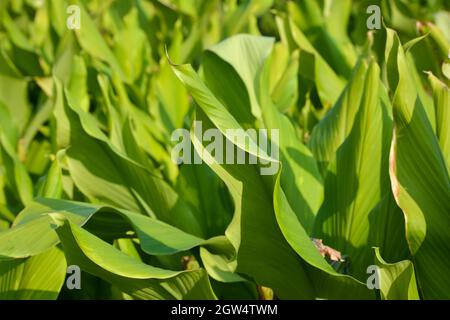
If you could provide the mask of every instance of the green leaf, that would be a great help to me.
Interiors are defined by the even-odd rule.
[[[285,43],[289,44],[291,51],[298,49],[300,49],[300,58],[299,73],[305,79],[313,81],[318,93],[322,105],[327,109],[336,102],[345,86],[345,81],[340,77],[336,73],[311,43],[305,35],[295,23],[292,18],[283,18],[277,17],[277,23]]]
[[[191,65],[172,65],[173,70],[182,83],[184,84],[190,93],[205,113],[219,130],[231,141],[237,140],[230,134],[231,130],[241,130],[243,129],[237,121],[205,84],[204,84]],[[247,151],[251,154],[269,162],[277,162],[277,160],[270,157],[264,150],[260,149],[252,137],[248,133],[247,131],[244,131],[243,139],[239,139],[236,141],[236,145],[243,150]]]
[[[21,133],[23,131],[28,121],[30,116],[31,110],[28,100],[28,96],[27,89],[28,83],[25,79],[21,79],[11,78],[6,76],[0,75],[0,103],[4,105],[9,111],[12,116],[11,123],[12,121]]]
[[[233,260],[228,260],[228,266],[237,272],[253,277],[259,284],[273,288],[280,298],[313,298],[317,294],[327,296],[326,290],[315,292],[313,279],[309,278],[306,264],[292,249],[279,229],[272,200],[275,186],[273,178],[267,177],[262,177],[257,165],[220,165],[211,153],[205,149],[197,134],[191,133],[195,148],[202,158],[225,183],[230,191],[235,204],[235,215],[226,232],[227,236],[237,251],[236,266]],[[201,81],[190,66],[173,66],[175,72],[185,85],[201,108],[197,113],[197,119],[202,121],[204,131],[215,126],[226,136],[226,128],[242,128],[223,105]],[[364,286],[353,279],[347,278],[348,282],[338,280],[342,292],[346,291],[354,297],[370,297]],[[309,238],[306,246],[326,265],[325,261],[319,254]],[[245,145],[241,146],[235,143],[239,147],[253,155],[253,149]],[[299,290],[293,283],[301,283],[303,288],[310,290]],[[224,262],[214,261],[222,264],[221,270],[225,270]],[[264,264],[264,270],[256,266]],[[318,279],[328,280],[327,276]],[[258,95],[261,100],[265,95]],[[333,272],[330,266],[327,271]],[[284,201],[284,206],[290,206]],[[271,161],[277,163],[276,159]]]
[[[134,231],[139,239],[143,251],[151,255],[167,255],[185,251],[203,244],[208,244],[204,240],[184,232],[158,220],[124,210],[83,203],[52,199],[38,198],[21,212],[16,219],[12,228],[0,234],[0,257],[7,258],[24,258],[42,253],[58,243],[58,238],[54,230],[54,226],[61,217],[68,220],[73,224],[87,227],[94,232],[104,233],[112,230],[113,239],[122,237],[122,231]]]
[[[278,177],[274,190],[274,205],[276,217],[282,233],[291,246],[300,257],[310,265],[308,268],[309,280],[315,291],[315,296],[319,298],[334,299],[373,299],[374,295],[369,291],[365,285],[350,276],[337,273],[325,260],[320,254],[291,208],[288,203],[285,195],[280,187],[280,180]]]
[[[396,201],[405,214],[407,241],[412,254],[422,295],[426,299],[444,299],[449,297],[450,280],[447,276],[450,271],[450,265],[446,256],[450,249],[448,231],[450,227],[450,180],[446,163],[440,149],[439,142],[426,115],[423,104],[415,90],[415,86],[409,72],[403,49],[398,51],[398,66],[400,79],[394,101],[394,110],[395,130],[391,153],[390,170],[392,188]]]
[[[264,37],[248,36],[241,35],[233,37],[210,49],[216,55],[207,54],[203,68],[207,86],[212,88],[212,91],[229,110],[241,102],[239,110],[233,110],[232,114],[243,128],[252,124],[238,115],[250,114],[252,95],[261,114],[257,127],[261,129],[279,130],[280,141],[279,146],[281,153],[281,160],[285,165],[285,170],[282,174],[282,186],[293,208],[308,231],[312,229],[314,217],[321,204],[323,191],[321,178],[314,160],[309,150],[301,142],[297,135],[296,129],[286,116],[280,113],[272,101],[269,88],[270,82],[272,58],[270,52],[273,47],[273,42]],[[241,56],[239,60],[234,57],[235,53],[229,48],[238,48],[243,46],[247,49],[240,50]],[[252,65],[250,72],[248,65]],[[230,77],[235,80],[229,82]],[[218,78],[217,74],[222,74]]]
[[[332,160],[336,152],[349,135],[351,131],[363,97],[363,92],[367,69],[367,65],[363,61],[359,61],[348,84],[336,103],[327,115],[319,123],[314,129],[310,138],[309,145],[316,159],[321,167],[323,172]]]
[[[419,296],[414,269],[412,262],[408,260],[403,261],[393,264],[385,262],[381,256],[378,248],[375,248],[375,258],[376,264],[379,268],[377,271],[377,276],[379,277],[379,281],[381,296],[383,300],[420,300]]]
[[[202,215],[199,219],[203,230],[207,230],[207,238],[224,234],[224,232],[232,217],[232,214],[225,188],[222,182],[206,164],[197,165],[194,164],[190,165],[182,165],[180,169],[180,173],[178,177],[176,189],[180,195],[189,204],[194,207]]]
[[[136,81],[141,75],[145,66],[146,60],[144,57],[148,56],[150,50],[146,43],[145,33],[139,27],[137,19],[137,11],[134,7],[123,19],[125,20],[125,27],[121,30],[117,32],[114,38],[114,53],[127,79],[132,83]]]
[[[209,51],[214,53],[225,62],[231,65],[243,82],[247,91],[252,115],[257,119],[261,118],[261,107],[258,102],[256,94],[255,81],[256,76],[261,67],[261,66],[270,54],[272,50],[274,39],[263,37],[258,37],[247,35],[237,35],[209,49]],[[232,90],[222,87],[223,93],[233,92]]]
[[[63,190],[62,181],[62,174],[61,167],[56,159],[51,165],[49,170],[42,183],[39,188],[38,195],[39,197],[54,198],[60,198],[62,194]]]
[[[88,197],[121,208],[136,212],[141,212],[150,216],[155,216],[162,220],[170,223],[192,234],[202,236],[204,231],[200,227],[196,219],[196,213],[192,211],[167,182],[161,178],[119,152],[107,139],[96,123],[95,118],[73,106],[69,106],[66,100],[62,95],[62,88],[58,83],[56,112],[60,114],[61,128],[69,137],[71,145],[66,154],[70,174],[78,188]]]
[[[216,299],[206,273],[203,269],[180,272],[161,269],[147,265],[123,253],[86,231],[67,221],[56,230],[64,248],[64,252],[69,263],[77,265],[83,270],[107,281],[137,299],[163,300]]]
[[[446,161],[448,168],[450,168],[450,101],[450,91],[448,87],[442,82],[432,74],[430,73],[428,77],[433,89],[433,94],[434,102],[436,110],[436,133],[442,153]]]
[[[57,298],[65,279],[67,267],[63,252],[58,248],[54,247],[45,252],[27,259],[23,259],[0,261],[0,300],[53,300]]]
[[[112,69],[120,76],[122,80],[127,81],[129,80],[125,75],[119,63],[113,53],[111,49],[110,49],[100,33],[94,21],[93,21],[84,7],[78,0],[77,4],[80,9],[80,24],[82,24],[78,30],[75,30],[80,46],[87,52],[92,56],[102,61],[107,62]]]
[[[375,63],[371,62],[363,81],[363,92],[360,104],[351,107],[356,111],[353,124],[346,124],[351,128],[348,136],[336,152],[335,157],[331,163],[325,179],[325,200],[315,222],[314,238],[323,239],[325,243],[332,243],[334,248],[350,257],[351,265],[350,273],[359,279],[366,279],[366,266],[372,261],[369,234],[385,234],[384,223],[377,225],[370,225],[370,216],[381,212],[372,211],[389,190],[388,162],[392,125],[391,119],[387,115],[389,111],[381,99],[382,88],[379,79],[380,69]],[[333,121],[333,125],[338,125],[339,121]],[[346,128],[338,128],[342,133]],[[386,217],[390,219],[396,216]]]
[[[0,131],[0,156],[5,169],[5,174],[8,186],[13,190],[17,198],[22,204],[26,205],[33,199],[33,187],[31,179],[15,148],[10,142],[4,133]]]
[[[254,278],[257,283],[272,288],[281,299],[310,299],[314,297],[311,289],[311,285],[300,259],[285,240],[278,227],[273,208],[271,185],[261,177],[258,166],[254,165],[219,165],[212,156],[206,151],[201,143],[194,135],[193,142],[198,153],[202,155],[203,159],[226,184],[235,203],[235,211],[233,219],[225,234],[237,251],[237,263],[232,270]],[[203,120],[204,129],[207,129],[208,120],[205,116]],[[303,290],[298,289],[301,283]],[[264,269],[259,266],[265,265]]]

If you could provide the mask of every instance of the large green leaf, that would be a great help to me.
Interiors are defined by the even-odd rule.
[[[310,140],[309,145],[316,159],[324,172],[329,163],[333,158],[336,152],[351,132],[362,98],[365,78],[366,77],[367,67],[362,61],[355,68],[354,73],[347,86],[339,98],[337,102],[325,117],[314,129]]]
[[[198,136],[193,132],[192,137],[195,148],[202,158],[225,183],[230,191],[235,204],[235,215],[226,233],[237,252],[236,266],[230,260],[230,265],[238,272],[252,277],[261,285],[272,287],[280,298],[310,298],[318,296],[329,297],[333,295],[325,290],[315,289],[313,279],[309,277],[307,264],[296,254],[284,237],[278,226],[272,197],[275,189],[275,180],[271,177],[261,177],[258,165],[238,165],[220,164],[216,158],[207,150]],[[217,127],[226,138],[226,128],[236,128],[236,121],[208,88],[200,80],[190,66],[173,66],[175,72],[188,89],[201,108],[197,113],[197,120],[201,120],[204,130]],[[347,292],[347,296],[360,297],[370,297],[363,285],[348,277],[348,282],[338,280],[342,292]],[[334,276],[338,276],[329,265],[327,270],[326,263],[310,240],[304,245],[323,263],[322,267]],[[255,151],[248,146],[236,145],[251,154]],[[320,279],[325,280],[330,274],[325,273]],[[284,198],[284,206],[291,208]],[[265,264],[265,271],[257,266]]]
[[[283,237],[279,229],[274,215],[270,185],[260,175],[259,167],[255,165],[219,165],[211,155],[207,153],[200,141],[193,135],[193,142],[197,152],[202,155],[203,159],[226,184],[235,203],[235,211],[233,219],[226,232],[228,238],[235,248],[237,255],[237,263],[232,270],[254,278],[256,282],[262,285],[273,288],[279,297],[284,299],[313,298],[310,281],[308,280],[301,261],[296,255]],[[205,130],[208,118],[202,118]],[[263,263],[265,266],[264,270],[260,267]],[[299,290],[300,285],[305,290]]]
[[[235,204],[235,212],[234,217],[226,233],[237,252],[237,271],[250,276],[262,284],[274,288],[278,295],[283,298],[311,298],[310,290],[298,290],[296,283],[310,288],[310,284],[302,270],[301,262],[283,238],[278,229],[272,207],[271,192],[266,188],[266,183],[262,181],[258,167],[253,165],[219,165],[211,155],[205,151],[199,137],[193,134],[193,143],[201,157],[227,185]],[[180,79],[184,83],[205,114],[198,114],[205,130],[216,127],[226,136],[226,129],[242,129],[239,124],[200,79],[191,66],[173,66],[175,72]],[[245,145],[237,146],[255,155],[258,155],[256,144],[247,148]],[[262,264],[266,265],[266,272],[257,266]]]
[[[53,247],[38,255],[25,259],[21,259],[0,261],[0,300],[49,300],[56,299],[64,282],[67,267],[63,252],[59,248]]]
[[[57,244],[59,240],[52,225],[55,217],[62,216],[73,224],[81,226],[86,225],[91,231],[102,235],[109,234],[112,239],[123,237],[127,231],[134,231],[144,252],[153,255],[168,255],[187,250],[205,243],[204,240],[191,235],[153,218],[123,210],[83,203],[59,200],[40,198],[25,208],[17,217],[12,228],[0,234],[0,257],[7,258],[24,258],[42,253]]]
[[[399,74],[399,82],[394,101],[394,108],[395,130],[391,153],[390,170],[393,193],[398,204],[402,209],[405,215],[407,241],[413,257],[413,261],[416,268],[419,286],[425,299],[444,299],[449,297],[450,279],[447,275],[450,271],[450,263],[446,257],[450,249],[449,245],[450,241],[448,231],[450,227],[450,180],[446,163],[440,148],[438,140],[429,121],[410,74],[403,49],[399,48],[397,57]]]
[[[308,272],[311,283],[314,288],[316,297],[330,299],[373,299],[374,295],[367,288],[364,284],[356,280],[350,276],[346,276],[338,273],[331,267],[319,253],[316,247],[312,244],[311,239],[305,230],[292,209],[289,205],[283,192],[280,186],[280,180],[278,177],[274,190],[274,206],[276,218],[282,233],[288,242],[298,255],[312,267],[308,267]]]
[[[203,68],[203,72],[207,85],[236,119],[242,127],[247,127],[251,122],[250,118],[244,119],[239,115],[255,113],[255,109],[261,114],[256,128],[272,130],[279,130],[279,145],[282,161],[285,169],[282,174],[282,186],[286,193],[287,197],[305,228],[310,232],[312,228],[314,217],[318,210],[322,201],[323,188],[321,178],[311,153],[298,137],[295,127],[286,116],[280,113],[272,101],[269,88],[270,82],[270,73],[272,60],[270,54],[273,47],[273,41],[267,38],[243,35],[239,35],[231,38],[208,50]],[[235,51],[241,52],[240,60],[235,58]],[[226,80],[230,77],[237,80],[232,81]],[[216,74],[222,74],[218,78]]]
[[[387,300],[419,300],[419,296],[414,269],[412,262],[407,260],[395,263],[394,264],[385,262],[381,256],[378,248],[375,248],[375,257],[376,265],[378,266],[377,273],[382,299]]]
[[[125,292],[136,298],[153,300],[160,299],[168,300],[183,299],[216,299],[206,273],[203,269],[181,272],[162,269],[145,264],[112,247],[112,246],[70,222],[66,221],[56,230],[64,248],[64,252],[69,263],[77,265],[82,269],[109,282]]]
[[[363,81],[363,96],[357,106],[353,106],[356,113],[353,124],[346,124],[352,128],[348,136],[337,150],[328,170],[325,182],[325,200],[315,222],[315,237],[323,238],[326,243],[332,243],[335,248],[350,257],[352,274],[361,279],[366,278],[366,268],[372,259],[370,234],[385,234],[385,225],[383,221],[372,219],[372,222],[379,221],[381,225],[371,224],[370,216],[382,212],[372,211],[387,193],[390,193],[389,186],[388,166],[390,139],[389,134],[392,129],[392,122],[387,115],[389,111],[381,99],[381,91],[379,77],[380,72],[378,66],[371,61]],[[393,215],[384,217],[392,222],[402,223]],[[346,128],[338,128],[342,133]]]

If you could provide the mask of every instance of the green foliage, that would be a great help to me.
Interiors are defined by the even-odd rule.
[[[450,299],[450,125],[450,62],[449,7],[447,1],[424,1],[280,0],[135,0],[131,1],[71,0],[4,0],[0,2],[0,299],[259,299]],[[194,125],[201,120],[203,132],[214,129],[255,164],[220,161],[217,149],[213,151]],[[177,165],[171,155],[177,144],[172,135],[178,128],[190,133],[192,153],[200,163]],[[278,132],[278,157],[260,146],[252,132]],[[70,290],[65,284],[67,266],[78,265],[82,271],[82,290]],[[379,5],[384,18],[381,30],[367,31],[368,5]],[[72,14],[66,11],[71,4],[80,10],[80,28],[69,29],[66,23]],[[373,291],[367,283],[374,265],[379,286]],[[246,130],[244,141],[234,139],[229,130]],[[269,167],[276,168],[273,175],[260,174]]]

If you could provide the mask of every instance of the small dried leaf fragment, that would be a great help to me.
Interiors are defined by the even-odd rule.
[[[323,244],[323,241],[320,239],[312,239],[313,242],[316,247],[319,251],[320,253],[323,257],[327,257],[332,261],[340,262],[344,262],[345,261],[342,257],[341,253],[338,251],[334,249]]]

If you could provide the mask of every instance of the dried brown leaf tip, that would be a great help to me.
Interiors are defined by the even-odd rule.
[[[319,251],[320,253],[323,257],[327,257],[332,261],[340,262],[344,262],[345,261],[342,257],[341,253],[338,251],[334,249],[323,244],[323,241],[320,239],[312,239],[313,242],[316,247]]]

